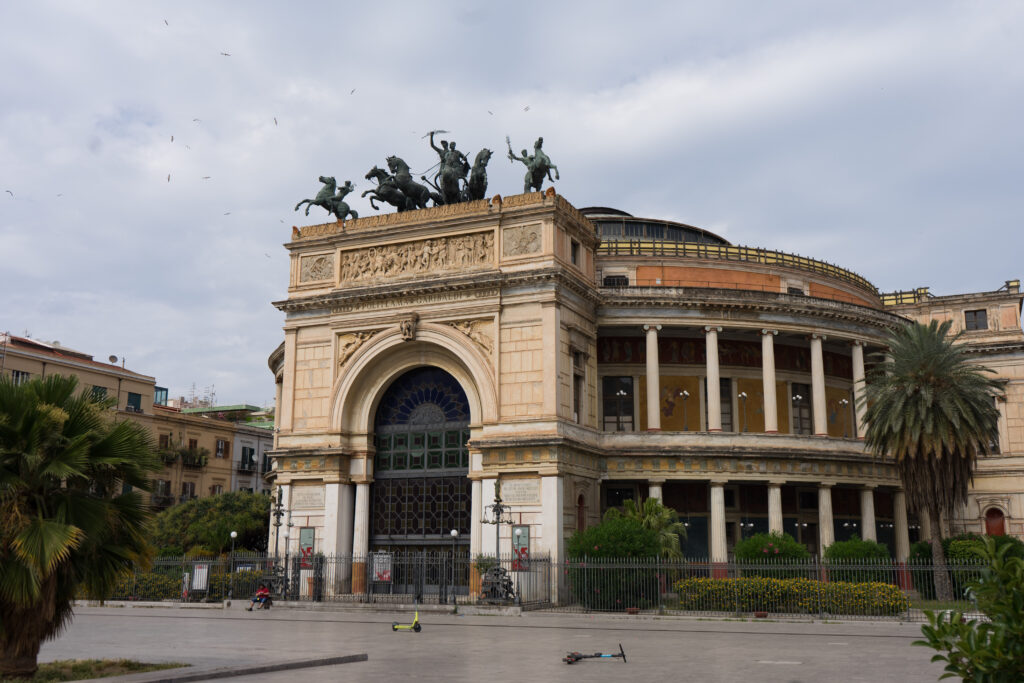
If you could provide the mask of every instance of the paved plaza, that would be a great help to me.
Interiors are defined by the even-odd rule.
[[[463,681],[531,679],[557,681],[681,680],[686,681],[865,681],[936,682],[942,669],[929,661],[932,651],[910,645],[920,634],[920,625],[888,623],[802,623],[726,621],[533,613],[510,617],[421,614],[422,632],[391,632],[393,620],[410,621],[411,614],[387,612],[323,611],[277,608],[268,612],[247,613],[238,602],[229,610],[149,608],[79,607],[71,627],[61,638],[42,647],[40,660],[97,657],[127,657],[148,661],[183,661],[198,667],[242,666],[308,658],[367,653],[369,661],[243,677],[253,681],[399,681]],[[570,666],[560,660],[569,649],[586,653],[615,651],[621,641],[629,661],[586,660]]]

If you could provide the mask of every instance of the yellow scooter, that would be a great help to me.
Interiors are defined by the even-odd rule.
[[[414,619],[412,623],[408,625],[402,624],[398,622],[393,622],[392,627],[392,631],[405,630],[411,630],[415,632],[421,632],[421,625],[418,619],[418,608],[414,615]]]

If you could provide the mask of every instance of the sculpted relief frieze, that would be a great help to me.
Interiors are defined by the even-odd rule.
[[[459,236],[434,238],[405,243],[351,250],[342,253],[341,270],[341,282],[356,282],[373,279],[423,274],[433,274],[490,265],[494,262],[494,233],[485,232]]]
[[[300,282],[312,282],[332,279],[334,274],[334,254],[323,254],[320,255],[304,257],[301,259],[300,276]]]
[[[503,256],[512,256],[525,255],[539,252],[541,248],[541,224],[533,224],[508,228],[503,231]]]
[[[464,320],[449,322],[448,324],[468,337],[482,349],[486,357],[490,359],[493,346],[493,337],[492,333],[493,321],[487,320]]]

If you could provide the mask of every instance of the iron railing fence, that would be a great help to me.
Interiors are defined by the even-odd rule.
[[[423,552],[377,552],[364,557],[299,554],[279,556],[242,552],[216,558],[190,557],[163,557],[156,559],[148,570],[137,569],[121,579],[111,594],[103,597],[110,600],[150,601],[217,602],[229,599],[249,599],[261,584],[268,585],[275,600],[306,602],[361,602],[407,604],[417,602],[425,604],[474,604],[479,602],[537,608],[552,604],[557,578],[549,558],[542,556],[526,558],[510,555],[471,558],[468,553]]]
[[[629,613],[649,612],[703,616],[789,617],[924,620],[923,610],[953,610],[971,613],[976,609],[966,595],[967,584],[980,576],[983,562],[961,562],[948,565],[954,598],[950,601],[936,601],[934,583],[936,570],[930,563],[875,560],[822,561],[816,558],[781,562],[710,562],[705,559],[669,561],[658,558],[582,558],[563,563],[564,590],[557,609],[565,611],[623,611]]]

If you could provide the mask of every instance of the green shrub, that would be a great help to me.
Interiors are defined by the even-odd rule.
[[[823,582],[804,578],[776,578],[756,577],[720,578],[693,577],[680,580],[674,586],[682,610],[815,614],[879,616],[894,616],[909,610],[909,600],[895,585],[884,583]]]
[[[951,537],[943,538],[941,542],[950,570],[955,597],[962,597],[969,582],[976,580],[980,577],[980,568],[976,570],[971,566],[977,564],[981,561],[979,553],[985,546],[985,539],[991,538],[998,553],[1003,547],[1008,547],[1006,558],[1024,558],[1024,543],[1012,536],[998,536],[990,537],[972,533],[966,533]],[[935,598],[932,564],[931,544],[927,539],[911,545],[911,563],[921,568],[912,570],[913,584],[923,599],[930,600]]]
[[[810,559],[811,555],[804,545],[796,541],[790,534],[777,533],[758,533],[736,544],[734,552],[737,560],[743,562],[781,562],[806,560]]]
[[[893,583],[895,569],[890,567],[891,561],[888,546],[874,541],[860,539],[855,533],[849,540],[836,542],[829,546],[824,553],[825,562],[841,565],[848,565],[840,569],[831,567],[828,570],[830,579],[834,581]]]
[[[1011,556],[1013,545],[1005,543],[997,549],[998,542],[991,537],[983,540],[983,551],[987,564],[978,580],[970,584],[978,609],[986,615],[984,620],[965,620],[960,612],[925,612],[928,622],[922,629],[925,639],[913,643],[933,648],[937,652],[932,661],[946,661],[944,677],[957,677],[965,680],[988,681],[995,683],[1009,683],[1024,680],[1024,560]]]
[[[636,520],[624,516],[605,520],[600,524],[574,534],[567,545],[571,565],[566,571],[572,593],[587,609],[616,611],[634,607],[643,609],[658,603],[660,598],[659,581],[654,567],[644,568],[643,563],[658,557],[661,548],[656,531],[645,528]],[[614,560],[627,560],[620,564]]]

